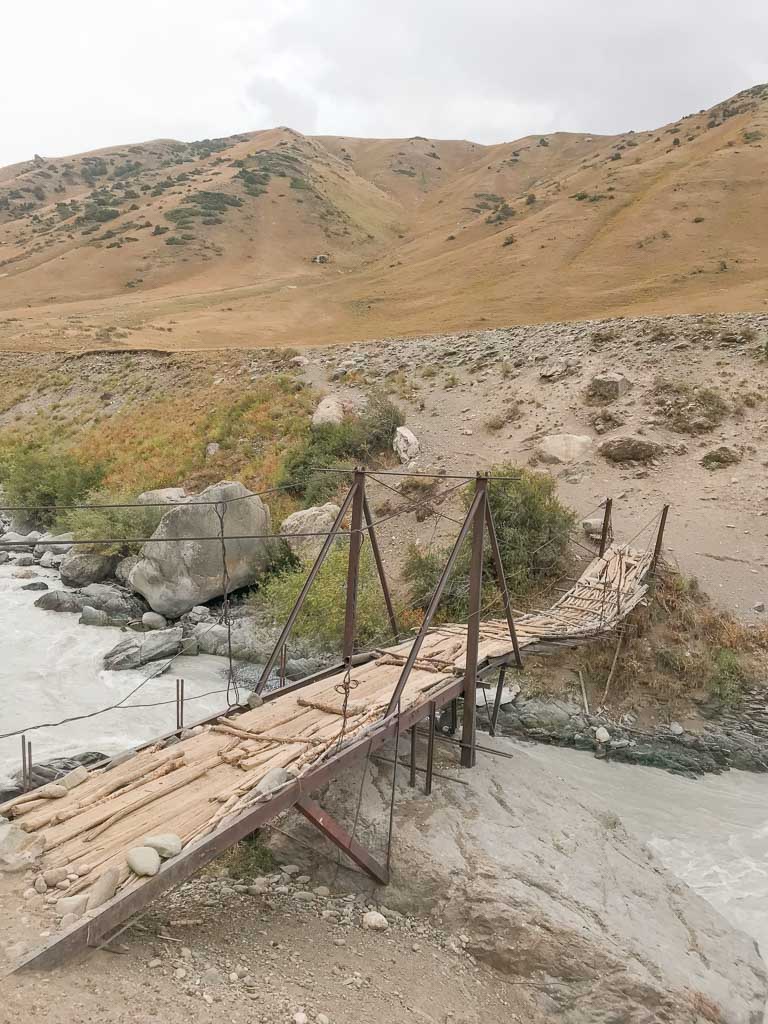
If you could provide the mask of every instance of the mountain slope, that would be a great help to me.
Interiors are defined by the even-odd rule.
[[[477,325],[596,317],[624,312],[665,313],[763,308],[768,292],[768,86],[757,86],[717,106],[655,131],[604,137],[563,133],[491,146],[459,141],[313,138],[282,128],[193,143],[161,140],[58,159],[41,158],[0,170],[0,347],[20,349],[144,346],[183,348],[304,343],[459,329]],[[317,254],[328,254],[330,262],[312,263]]]

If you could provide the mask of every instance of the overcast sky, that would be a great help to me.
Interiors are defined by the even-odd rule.
[[[768,4],[763,0],[455,0],[41,0],[13,3],[5,0],[0,31],[0,165],[44,155],[63,155],[115,144],[167,137],[189,140],[285,124],[303,132],[387,137],[415,135],[493,142],[558,130],[611,132],[656,127],[768,79]]]

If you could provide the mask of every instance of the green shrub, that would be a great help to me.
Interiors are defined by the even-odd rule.
[[[340,652],[344,628],[346,583],[348,560],[348,544],[339,544],[331,550],[310,590],[300,614],[295,623],[292,635],[324,651]],[[362,549],[358,584],[356,630],[356,643],[359,648],[369,647],[389,639],[390,630],[384,601],[370,546],[366,544]],[[259,611],[266,615],[277,625],[282,625],[292,610],[306,579],[308,568],[304,565],[274,576],[250,599]]]
[[[544,581],[562,574],[566,567],[570,533],[576,516],[556,498],[556,485],[551,477],[505,464],[493,468],[490,475],[514,479],[492,481],[489,485],[489,499],[494,518],[507,584],[513,603],[523,598]],[[426,608],[449,555],[449,547],[423,553],[413,545],[407,555],[403,573],[409,585],[413,604]],[[443,620],[462,621],[467,619],[471,543],[466,541],[458,557],[454,571],[443,594],[440,616]],[[483,598],[484,608],[497,614],[502,608],[499,593],[494,594],[490,584],[494,577],[490,548],[486,545],[484,569],[485,579]],[[467,508],[473,497],[469,490],[464,498]]]
[[[54,449],[44,450],[30,446],[14,448],[0,454],[0,481],[3,485],[5,502],[11,506],[44,506],[72,504],[81,501],[87,493],[100,483],[104,471],[100,465],[83,463],[69,453]],[[57,514],[52,509],[40,508],[24,517],[38,527],[48,527],[56,520]]]
[[[710,692],[724,704],[733,704],[737,703],[745,684],[749,682],[748,674],[741,663],[737,652],[726,648],[719,648],[715,654],[712,673],[707,681]]]
[[[385,396],[376,394],[370,397],[362,415],[348,417],[339,424],[324,424],[310,430],[302,443],[289,454],[285,462],[280,482],[281,486],[288,486],[295,495],[303,497],[307,505],[317,504],[332,496],[344,481],[343,475],[320,472],[316,470],[335,467],[342,463],[366,461],[378,454],[390,449],[395,431],[405,421],[401,411]]]
[[[78,540],[103,540],[113,542],[98,545],[97,550],[107,554],[119,554],[124,557],[138,552],[141,545],[129,544],[131,538],[150,538],[166,509],[152,506],[130,508],[94,508],[73,510],[62,515],[57,522],[57,530],[73,532]],[[115,505],[135,502],[135,495],[103,491],[90,491],[86,498],[87,502],[96,505]]]

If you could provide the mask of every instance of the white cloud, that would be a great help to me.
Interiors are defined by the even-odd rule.
[[[190,139],[286,124],[303,131],[351,135],[463,137],[485,142],[508,140],[530,132],[562,130],[609,132],[652,127],[713,103],[768,76],[764,43],[768,26],[768,7],[760,0],[731,0],[726,11],[718,0],[612,0],[542,0],[535,5],[513,0],[361,0],[198,0],[137,0],[119,5],[87,0],[38,0],[37,5],[8,5],[3,14],[3,57],[0,67],[0,164],[28,158],[35,152],[53,155],[162,136]]]

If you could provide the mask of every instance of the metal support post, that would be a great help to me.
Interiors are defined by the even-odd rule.
[[[327,838],[343,851],[350,859],[376,881],[385,886],[389,882],[389,871],[382,865],[329,814],[315,801],[305,796],[295,806],[298,811]]]
[[[365,496],[365,470],[358,467],[354,473],[352,510],[346,593],[345,622],[343,640],[343,660],[346,667],[351,667],[351,659],[354,653],[357,599],[359,576],[360,556],[364,535],[362,531],[363,511]]]
[[[490,735],[495,738],[496,725],[501,704],[501,700],[506,672],[506,665],[501,665],[496,692],[490,726]]]
[[[23,792],[27,792],[28,788],[28,783],[27,779],[28,775],[27,766],[27,752],[25,735],[22,734],[21,739],[22,768],[21,771],[21,787]]]
[[[605,554],[608,544],[609,533],[611,529],[612,510],[613,498],[606,498],[604,512],[599,550],[599,556],[601,557]]]
[[[399,637],[399,628],[384,568],[382,557],[373,523],[373,519],[367,497],[364,493],[363,506],[364,517],[368,528],[368,533],[382,589],[388,617],[393,637]]]
[[[307,578],[302,589],[265,666],[255,690],[256,694],[261,694],[269,678],[282,649],[300,612],[309,591],[335,540],[347,511],[352,503],[357,487],[353,484],[340,507],[339,511]]]
[[[502,561],[492,510],[486,496],[486,509],[485,516],[495,571],[498,583],[502,593],[503,605],[515,656],[516,665],[519,669],[523,669],[523,664],[514,622],[512,608]]]
[[[665,528],[670,507],[668,504],[663,507],[661,514],[652,560],[649,569],[649,573],[653,578],[656,573],[658,563],[661,553]]]
[[[476,730],[476,696],[479,638],[482,592],[484,533],[488,481],[487,476],[478,474],[476,481],[476,505],[472,525],[472,549],[469,588],[469,616],[467,630],[467,644],[463,696],[463,718],[461,760],[462,767],[469,768],[476,764],[475,748]]]
[[[410,766],[409,783],[410,787],[415,787],[416,783],[416,775],[417,769],[416,765],[417,757],[417,746],[418,736],[416,726],[413,726],[410,731]]]
[[[430,796],[432,789],[434,754],[434,746],[436,722],[436,703],[432,700],[429,705],[429,728],[427,752],[427,763],[425,785],[425,794]]]

